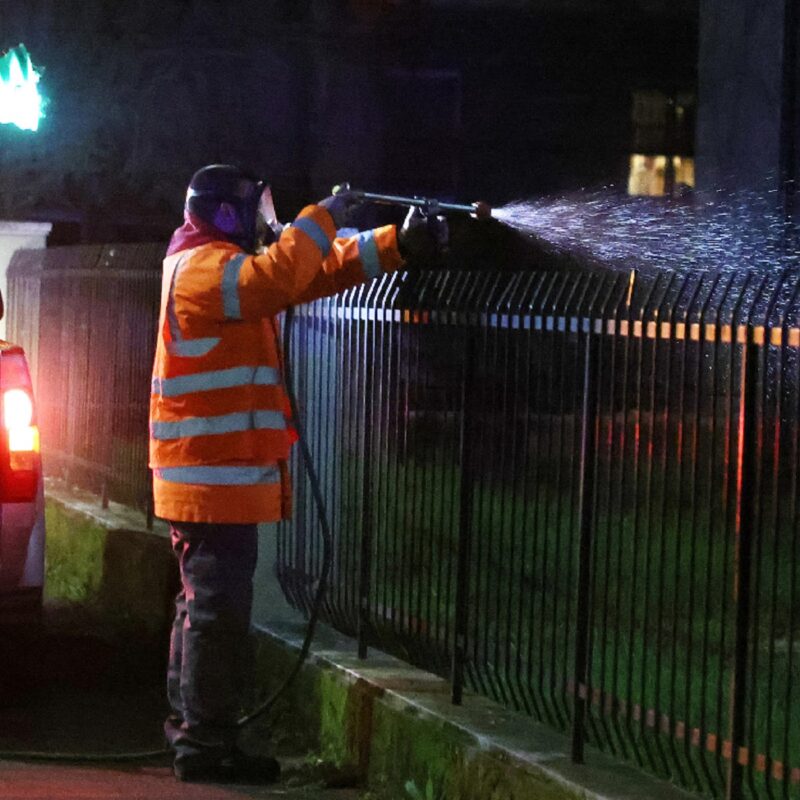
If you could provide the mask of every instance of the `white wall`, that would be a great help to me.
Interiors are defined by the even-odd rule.
[[[7,283],[7,270],[13,254],[16,250],[23,248],[45,248],[46,238],[52,227],[51,223],[0,221],[0,289],[4,302],[8,304]],[[5,317],[0,322],[0,339],[5,339],[6,333],[6,322]]]

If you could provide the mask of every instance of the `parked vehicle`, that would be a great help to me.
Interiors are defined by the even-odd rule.
[[[31,379],[24,350],[20,347],[0,340],[0,629],[11,627],[29,632],[38,626],[41,614],[44,573],[45,534],[43,489],[38,426]]]

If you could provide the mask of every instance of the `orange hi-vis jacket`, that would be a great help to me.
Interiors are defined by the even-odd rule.
[[[337,293],[400,266],[395,225],[364,232],[350,238],[335,238],[335,226],[329,213],[320,206],[308,206],[265,253],[251,256],[232,243],[215,241],[169,255],[164,262],[160,316],[150,402],[150,454],[156,515],[168,520],[221,523],[246,523],[276,521],[289,515],[291,492],[286,464],[293,438],[286,414],[288,404],[281,374],[275,315],[293,305]]]

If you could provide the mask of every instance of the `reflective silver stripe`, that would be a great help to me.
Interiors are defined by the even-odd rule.
[[[181,340],[181,335],[180,329],[175,311],[175,286],[178,273],[189,256],[184,254],[178,261],[172,274],[167,305],[167,315],[172,341]]]
[[[256,429],[271,429],[286,430],[286,419],[282,412],[271,410],[260,410],[253,413]]]
[[[331,248],[331,243],[328,237],[323,230],[314,220],[307,217],[295,219],[293,226],[307,234],[311,238],[321,251],[323,258],[326,258]]]
[[[221,340],[219,337],[204,338],[183,340],[173,340],[168,346],[168,351],[173,355],[188,357],[196,357],[205,355],[213,349]]]
[[[153,377],[152,382],[152,394],[167,397],[175,397],[195,392],[251,385],[279,385],[281,376],[276,368],[265,366],[253,367],[243,366],[220,370],[210,371],[171,378],[165,378]]]
[[[236,254],[225,264],[222,283],[223,308],[226,319],[233,320],[241,320],[241,316],[240,301],[238,287],[239,275],[246,256],[245,254]]]
[[[235,466],[196,466],[192,467],[180,467],[160,468],[154,469],[154,475],[164,481],[195,484],[216,485],[247,485],[280,483],[281,479],[280,471],[277,466],[255,466],[251,467]]]
[[[357,237],[359,250],[359,256],[362,263],[365,274],[370,278],[374,278],[382,274],[383,271],[380,262],[379,254],[373,231],[367,231],[359,233]]]
[[[194,339],[184,339],[182,335],[175,310],[175,288],[178,272],[185,264],[189,256],[187,254],[178,261],[172,275],[167,306],[167,317],[172,341],[167,344],[167,349],[170,354],[186,357],[196,357],[205,355],[209,352],[222,340],[218,337],[209,337]]]
[[[269,410],[263,410],[252,412],[236,412],[223,415],[207,417],[191,417],[183,420],[172,422],[151,422],[151,437],[157,440],[172,440],[186,437],[216,435],[260,429],[286,430],[286,421],[281,411]]]

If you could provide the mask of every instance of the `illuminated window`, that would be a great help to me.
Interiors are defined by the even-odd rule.
[[[668,94],[659,90],[643,90],[632,93],[632,135],[628,182],[628,194],[643,196],[678,196],[695,185],[693,150],[696,109],[696,98],[692,92],[677,92]]]
[[[630,167],[628,181],[628,194],[639,196],[659,196],[680,194],[683,190],[695,187],[694,158],[682,156],[672,156],[672,175],[667,175],[668,156],[635,154],[630,157]]]

